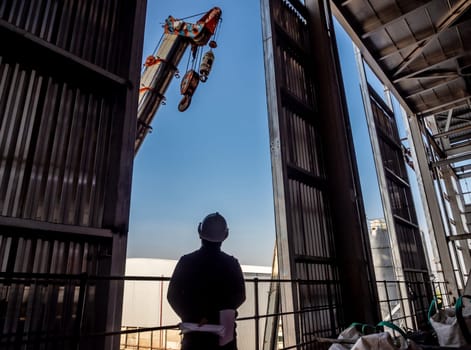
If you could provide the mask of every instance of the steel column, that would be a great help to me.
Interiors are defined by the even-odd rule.
[[[435,258],[435,267],[438,274],[438,279],[448,283],[450,292],[454,297],[458,297],[458,285],[454,271],[445,231],[442,215],[435,188],[432,170],[427,160],[427,152],[422,131],[417,117],[413,115],[408,117],[409,135],[413,146],[411,150],[415,163],[419,166],[415,169],[422,198],[427,225],[429,229],[429,234],[433,239],[430,240]]]

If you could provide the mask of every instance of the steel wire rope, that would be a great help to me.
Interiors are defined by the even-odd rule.
[[[195,17],[203,15],[207,13],[208,12],[202,12],[197,14],[196,14],[185,17],[179,18],[176,20],[186,20],[186,19]]]
[[[219,22],[215,29],[215,32],[213,34],[214,42],[218,43],[217,42],[219,34],[222,29],[222,23],[223,21],[222,16],[219,20]]]
[[[158,46],[159,48],[162,41],[164,34],[165,33],[162,33],[160,38],[157,44],[154,49],[153,53],[151,54],[155,56],[156,52],[157,54]],[[164,24],[161,26],[164,27]]]
[[[188,55],[188,58],[186,66],[186,68],[185,72],[188,72],[190,65],[190,64],[192,53],[190,48]]]
[[[198,47],[197,50],[197,56],[195,62],[193,64],[193,68],[194,70],[201,65],[201,61],[203,56],[203,51],[201,47]],[[198,68],[198,72],[199,74],[199,70]]]
[[[165,33],[162,33],[159,40],[152,53],[151,56],[153,56],[157,58],[159,58],[160,57],[156,57],[156,55],[158,48],[159,48],[163,38],[164,34]],[[147,67],[145,63],[143,65],[142,63],[141,76],[141,77]],[[147,57],[149,57],[148,55]]]

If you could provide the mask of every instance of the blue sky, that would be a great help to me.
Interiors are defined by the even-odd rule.
[[[162,23],[168,15],[181,18],[207,11],[217,5],[223,10],[213,68],[207,82],[199,85],[188,110],[182,113],[176,109],[181,97],[179,89],[181,79],[174,79],[166,94],[167,104],[160,107],[153,121],[153,132],[147,136],[135,159],[134,167],[128,252],[128,257],[150,257],[175,259],[182,255],[199,247],[200,243],[197,233],[197,226],[207,213],[218,211],[227,218],[230,234],[222,249],[237,257],[243,264],[262,265],[271,265],[275,235],[272,187],[261,34],[260,10],[258,1],[250,0],[221,2],[177,0],[168,1],[148,0],[148,8],[144,48],[144,58],[153,52],[162,34]],[[179,66],[182,76],[185,72],[188,56],[185,54]],[[186,20],[195,22],[199,17]]]
[[[207,82],[198,86],[189,109],[183,113],[176,110],[180,98],[180,79],[174,79],[166,94],[167,104],[160,107],[152,123],[153,132],[147,136],[136,157],[134,165],[130,226],[128,241],[128,257],[148,257],[174,259],[199,247],[200,243],[196,227],[206,214],[217,211],[226,217],[230,230],[229,238],[224,242],[223,249],[238,258],[242,264],[257,265],[272,265],[275,232],[271,168],[270,158],[259,1],[253,0],[228,1],[148,0],[148,6],[143,59],[153,53],[162,33],[162,24],[168,15],[181,18],[205,12],[215,6],[222,8],[222,21],[218,36],[214,65]],[[373,219],[383,217],[370,143],[364,114],[352,44],[345,32],[336,24],[337,37],[346,92],[367,218]],[[182,77],[185,72],[189,54],[183,57],[179,67]],[[185,21],[195,22],[200,16]]]

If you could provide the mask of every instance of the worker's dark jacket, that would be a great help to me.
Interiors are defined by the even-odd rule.
[[[225,309],[237,309],[245,300],[245,287],[243,275],[237,259],[221,251],[220,244],[205,243],[200,249],[181,257],[177,264],[169,285],[167,298],[171,306],[184,322],[200,323],[205,318],[209,324],[219,324],[219,311]],[[213,334],[194,332],[185,334],[182,345],[182,349],[186,350],[204,347],[208,349],[217,349],[218,336]],[[223,349],[236,349],[235,341],[227,345]]]

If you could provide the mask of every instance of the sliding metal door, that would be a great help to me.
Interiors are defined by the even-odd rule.
[[[280,299],[282,313],[300,309],[300,314],[287,314],[282,317],[284,346],[308,344],[316,337],[334,336],[351,321],[374,322],[378,317],[366,226],[348,120],[338,66],[329,10],[322,1],[306,1],[306,6],[295,0],[262,0],[263,35],[274,191],[279,278],[293,280],[293,285],[282,284]]]

